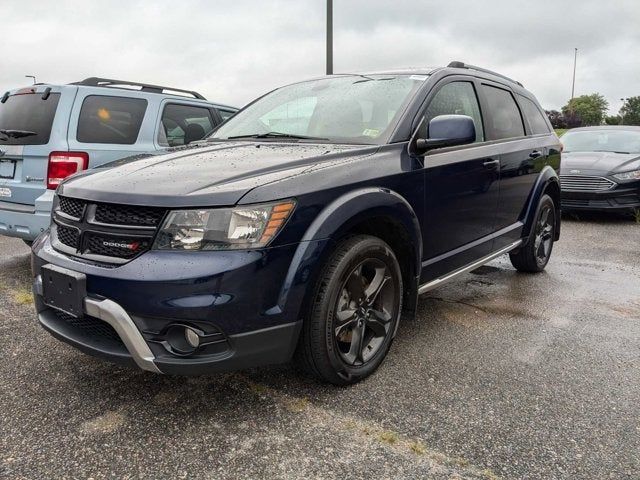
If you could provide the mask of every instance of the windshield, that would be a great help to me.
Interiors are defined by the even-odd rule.
[[[569,132],[562,136],[561,140],[564,146],[564,152],[578,151],[583,152],[592,152],[597,151],[623,153],[640,153],[640,131],[620,130],[606,129],[608,130],[600,130]]]
[[[320,79],[287,86],[271,92],[231,118],[212,134],[211,139],[226,139],[242,137],[288,139],[299,141],[313,141],[323,140],[338,143],[373,144],[385,143],[415,91],[424,83],[426,76],[392,75],[349,75]]]
[[[5,103],[0,103],[0,144],[9,145],[43,145],[49,142],[53,122],[59,99],[60,93],[52,93],[43,101],[41,92],[37,94],[18,94],[9,96]]]

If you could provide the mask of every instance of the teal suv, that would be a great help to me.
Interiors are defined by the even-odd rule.
[[[236,112],[236,108],[209,102],[199,93],[175,88],[99,78],[90,78],[68,85],[39,84],[6,92],[0,98],[0,234],[20,238],[30,244],[37,236],[49,227],[54,190],[64,178],[83,170],[136,154],[159,152],[170,147],[182,146],[203,138]]]

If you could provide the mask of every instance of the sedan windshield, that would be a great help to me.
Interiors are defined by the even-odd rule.
[[[565,152],[592,152],[596,151],[622,153],[640,153],[640,131],[602,129],[604,130],[599,130],[568,132],[561,138]]]
[[[294,84],[273,91],[238,113],[211,135],[210,140],[224,139],[253,138],[302,142],[327,141],[336,143],[377,144],[386,142],[406,106],[427,76],[407,75],[344,75]]]

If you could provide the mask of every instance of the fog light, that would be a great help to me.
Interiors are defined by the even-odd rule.
[[[186,325],[178,324],[172,324],[165,333],[165,348],[172,353],[178,355],[190,355],[196,352],[196,350],[201,346],[201,337],[204,333],[195,328]]]
[[[198,348],[198,347],[200,343],[200,339],[199,335],[195,331],[190,328],[186,327],[185,330],[185,338],[188,344],[195,349]]]

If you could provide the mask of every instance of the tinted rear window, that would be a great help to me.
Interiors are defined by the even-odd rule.
[[[0,130],[22,131],[7,135],[0,133],[0,144],[11,145],[43,145],[49,142],[53,121],[59,100],[60,93],[51,93],[46,100],[42,100],[42,93],[35,94],[22,94],[9,96],[4,104],[0,103]]]
[[[88,143],[115,144],[135,144],[137,139],[147,106],[146,99],[105,96],[92,95],[85,98],[81,109],[77,133],[77,142]]]
[[[161,120],[161,127],[158,141],[160,145],[168,146],[176,146],[185,145],[191,142],[201,139],[213,131],[214,123],[208,108],[177,104],[168,104],[164,109]]]
[[[544,116],[532,100],[522,96],[519,96],[524,115],[527,119],[532,134],[545,134],[550,132],[549,126],[548,126]]]
[[[514,98],[509,91],[487,85],[482,85],[483,90],[489,107],[489,115],[485,116],[485,121],[490,127],[494,139],[500,139],[524,136],[524,128],[520,112]]]

